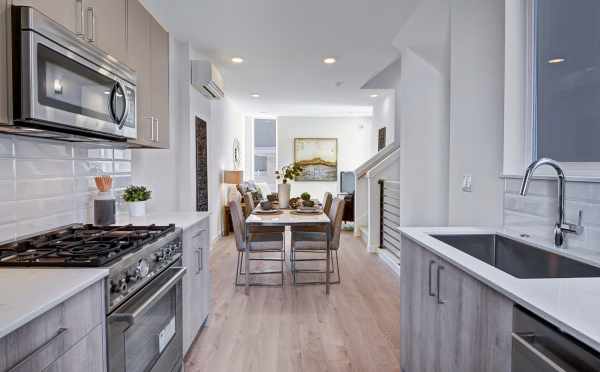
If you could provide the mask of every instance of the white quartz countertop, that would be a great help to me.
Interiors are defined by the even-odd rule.
[[[600,352],[600,278],[534,279],[519,279],[462,252],[430,236],[430,234],[497,234],[559,254],[598,266],[598,255],[567,249],[556,249],[551,244],[531,238],[523,238],[508,230],[496,229],[450,227],[448,228],[400,228],[403,236],[410,239],[506,296],[516,303],[536,314],[596,350]]]
[[[20,327],[108,275],[108,269],[71,269],[61,268],[57,269],[45,268],[34,269],[30,268],[2,268],[0,272],[0,339]]]
[[[131,224],[136,225],[147,225],[151,224],[162,225],[167,225],[172,223],[184,230],[209,217],[211,213],[207,212],[168,212],[164,213],[153,213],[140,217],[131,217],[127,214],[118,214],[116,218],[116,224],[119,225]]]

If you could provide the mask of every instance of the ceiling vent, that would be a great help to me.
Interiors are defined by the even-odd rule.
[[[220,99],[224,97],[224,85],[222,76],[215,66],[208,61],[204,60],[193,60],[191,63],[191,85],[195,88],[202,94],[209,99]]]

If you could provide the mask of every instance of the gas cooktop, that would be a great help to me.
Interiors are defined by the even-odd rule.
[[[97,226],[86,224],[75,224],[6,244],[0,246],[0,266],[42,266],[65,267],[91,267],[108,266],[117,259],[127,254],[134,252],[168,234],[175,231],[175,225],[161,226],[152,225],[146,226],[135,226],[131,225],[119,226]]]

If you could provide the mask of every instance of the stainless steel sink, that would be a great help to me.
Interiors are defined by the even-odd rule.
[[[600,277],[600,267],[587,264],[516,241],[499,235],[431,235],[435,238],[465,253],[518,278],[526,279],[545,278],[565,278]]]

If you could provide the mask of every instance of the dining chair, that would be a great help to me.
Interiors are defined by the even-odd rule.
[[[306,231],[301,227],[291,229],[291,252],[290,257],[292,269],[293,279],[295,285],[315,284],[325,284],[325,281],[317,281],[299,282],[297,279],[297,273],[305,273],[322,274],[327,272],[317,268],[314,269],[308,268],[297,269],[296,264],[299,262],[327,262],[326,252],[327,246],[327,233],[323,232]],[[342,220],[345,204],[343,199],[335,198],[332,201],[328,216],[331,222],[330,229],[330,239],[329,243],[331,266],[330,273],[337,273],[336,279],[330,282],[330,284],[336,284],[340,283],[341,279],[339,268],[339,260],[338,253],[340,246],[340,236],[342,228]],[[319,254],[318,258],[297,258],[298,253],[306,254],[310,257],[311,254]],[[335,254],[335,271],[333,259]],[[325,253],[325,258],[320,257]]]
[[[246,192],[243,198],[246,205],[246,209],[244,215],[247,218],[252,212],[255,209],[256,205],[254,204],[254,200],[252,196],[252,193],[248,192]]]
[[[248,274],[243,270],[244,262],[244,256],[246,253],[246,247],[249,247],[249,261],[281,262],[281,270],[272,271],[263,271],[249,272],[249,278],[253,275],[281,274],[281,284],[256,284],[250,283],[251,286],[283,286],[284,282],[284,264],[285,260],[284,227],[254,227],[246,235],[246,229],[245,218],[239,201],[234,200],[229,203],[238,255],[237,260],[235,286],[245,286],[245,282],[239,282],[239,277]],[[279,253],[279,257],[263,257],[263,255],[271,253]],[[261,254],[257,257],[253,257],[252,254]]]
[[[328,215],[331,208],[332,200],[332,194],[329,192],[325,192],[323,199],[323,212]]]

